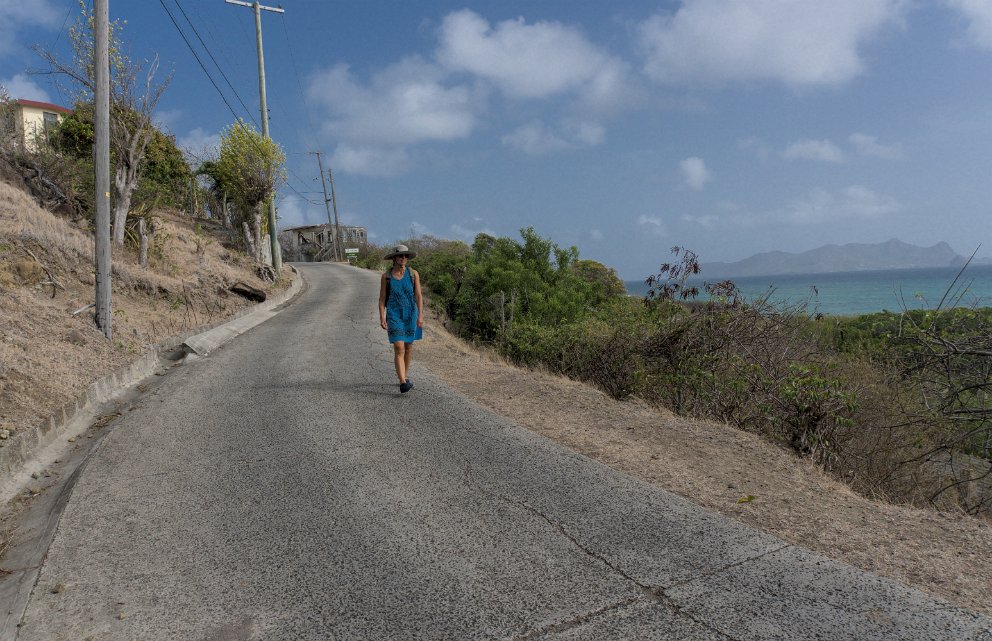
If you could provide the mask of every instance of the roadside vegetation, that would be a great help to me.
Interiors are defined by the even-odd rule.
[[[94,138],[91,13],[84,5],[70,32],[70,55],[64,59],[49,51],[36,51],[72,97],[72,112],[34,132],[24,132],[16,101],[0,87],[0,417],[0,448],[19,432],[34,425],[77,396],[94,379],[125,364],[170,337],[228,317],[287,283],[276,281],[260,250],[259,236],[265,231],[255,212],[270,201],[283,176],[283,151],[243,122],[234,123],[223,133],[221,146],[212,157],[193,159],[177,147],[175,138],[155,123],[154,108],[169,82],[156,83],[157,65],[154,55],[144,67],[127,58],[122,22],[113,23],[111,44],[112,90],[111,102],[112,320],[117,329],[111,342],[94,325]]]
[[[562,248],[528,228],[516,239],[479,234],[471,245],[429,237],[402,240],[419,254],[411,264],[421,272],[430,291],[429,300],[458,336],[492,348],[513,362],[590,382],[618,400],[635,396],[684,416],[719,420],[765,437],[800,456],[811,459],[861,494],[889,501],[956,510],[989,517],[992,506],[992,309],[956,307],[959,297],[950,295],[934,309],[843,318],[813,314],[805,304],[786,306],[761,299],[745,301],[731,281],[708,283],[701,290],[688,284],[700,269],[694,253],[676,246],[673,259],[647,279],[650,290],[647,298],[629,297],[613,269],[579,257],[576,247]],[[382,270],[384,249],[370,245],[358,259],[363,266]]]

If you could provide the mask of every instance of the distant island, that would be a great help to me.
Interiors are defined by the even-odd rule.
[[[702,276],[708,279],[716,277],[741,277],[792,274],[805,274],[906,269],[959,267],[967,261],[967,257],[959,255],[944,241],[928,247],[917,246],[892,239],[886,242],[875,244],[851,243],[843,245],[827,245],[811,250],[799,253],[776,251],[761,253],[737,262],[714,262],[701,264]],[[990,259],[975,259],[972,264],[990,264]]]

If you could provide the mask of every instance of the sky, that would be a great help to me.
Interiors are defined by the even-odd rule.
[[[831,243],[878,243],[894,238],[925,247],[944,240],[962,255],[992,256],[992,0],[716,0],[579,2],[575,0],[417,0],[285,0],[285,13],[262,12],[270,134],[286,150],[289,179],[277,198],[280,227],[327,222],[315,151],[332,170],[340,222],[366,227],[371,241],[385,245],[420,233],[470,242],[480,232],[517,238],[525,227],[616,269],[624,279],[643,279],[671,258],[674,245],[689,248],[706,261],[736,261],[764,251],[800,252]],[[260,122],[253,11],[221,0],[110,1],[111,18],[126,19],[123,35],[133,60],[161,60],[159,76],[173,74],[159,107],[156,121],[192,153],[202,157],[217,145],[220,131],[237,117]],[[45,67],[31,45],[63,51],[79,6],[75,0],[0,0],[0,81],[12,96],[66,104],[70,94],[49,76],[30,73]]]

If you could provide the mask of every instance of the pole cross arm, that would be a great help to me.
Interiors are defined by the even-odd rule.
[[[242,1],[243,0],[225,0],[226,3],[244,6],[251,8],[256,7],[255,3]],[[279,13],[286,13],[282,7],[270,7],[262,5],[258,5],[258,9],[268,11]]]

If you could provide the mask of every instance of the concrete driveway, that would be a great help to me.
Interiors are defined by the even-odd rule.
[[[119,639],[272,640],[280,639],[805,640],[992,640],[992,621],[763,534],[621,474],[513,425],[454,394],[415,364],[413,392],[399,395],[387,342],[375,312],[378,275],[341,265],[301,265],[309,289],[283,312],[210,354],[175,369],[116,424],[80,473],[16,638],[26,641]]]

